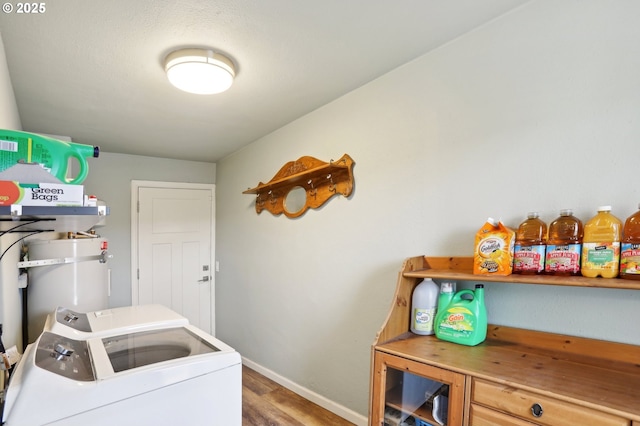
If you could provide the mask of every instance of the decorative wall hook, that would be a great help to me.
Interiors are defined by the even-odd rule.
[[[273,190],[269,190],[268,193],[270,197],[270,202],[273,206],[274,205],[276,204],[278,200],[273,192]]]
[[[336,192],[336,186],[333,181],[332,176],[330,173],[327,177],[330,181],[330,183],[328,187],[329,191],[334,192]]]
[[[293,218],[301,216],[310,208],[317,209],[325,203],[333,196],[339,194],[347,197],[351,195],[354,183],[353,170],[354,162],[346,153],[337,162],[332,160],[328,163],[309,156],[304,156],[295,161],[291,161],[285,164],[268,183],[259,183],[257,187],[245,190],[243,194],[258,194],[255,204],[256,212],[259,213],[265,209],[276,215],[283,213],[288,217]],[[269,198],[270,202],[266,203],[261,194],[266,193]],[[308,190],[304,186],[308,184]]]
[[[317,194],[317,190],[318,189],[314,188],[313,181],[312,179],[309,179],[307,183],[310,187],[309,191],[309,195],[315,197]]]

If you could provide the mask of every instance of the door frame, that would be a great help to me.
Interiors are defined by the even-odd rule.
[[[211,244],[209,265],[215,265],[215,184],[155,181],[137,180],[132,180],[131,185],[131,289],[132,305],[139,305],[139,282],[138,275],[139,263],[138,252],[139,240],[138,217],[139,211],[138,207],[139,199],[138,195],[139,189],[144,187],[153,188],[178,189],[186,189],[211,190],[211,233],[210,238]],[[212,269],[210,274],[211,296],[211,316],[210,320],[211,328],[211,334],[215,337],[215,273]]]

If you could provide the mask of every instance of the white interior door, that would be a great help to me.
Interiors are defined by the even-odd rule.
[[[214,286],[212,268],[213,255],[214,203],[214,185],[182,184],[178,187],[168,183],[160,187],[141,184],[137,186],[137,265],[132,298],[134,304],[162,304],[187,317],[190,323],[211,334],[215,334],[214,315]]]

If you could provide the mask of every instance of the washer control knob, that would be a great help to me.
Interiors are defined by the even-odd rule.
[[[66,357],[70,357],[73,354],[74,350],[59,343],[55,345],[54,349],[55,353],[52,353],[52,356],[56,358],[56,360],[62,360]]]
[[[70,323],[78,320],[79,317],[73,313],[70,312],[65,315],[64,320],[65,321],[68,323]]]

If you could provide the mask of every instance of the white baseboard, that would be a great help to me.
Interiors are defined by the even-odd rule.
[[[367,426],[368,420],[366,417],[306,388],[297,384],[286,378],[242,356],[243,364],[270,379],[299,395],[312,402],[353,423],[358,426]]]

